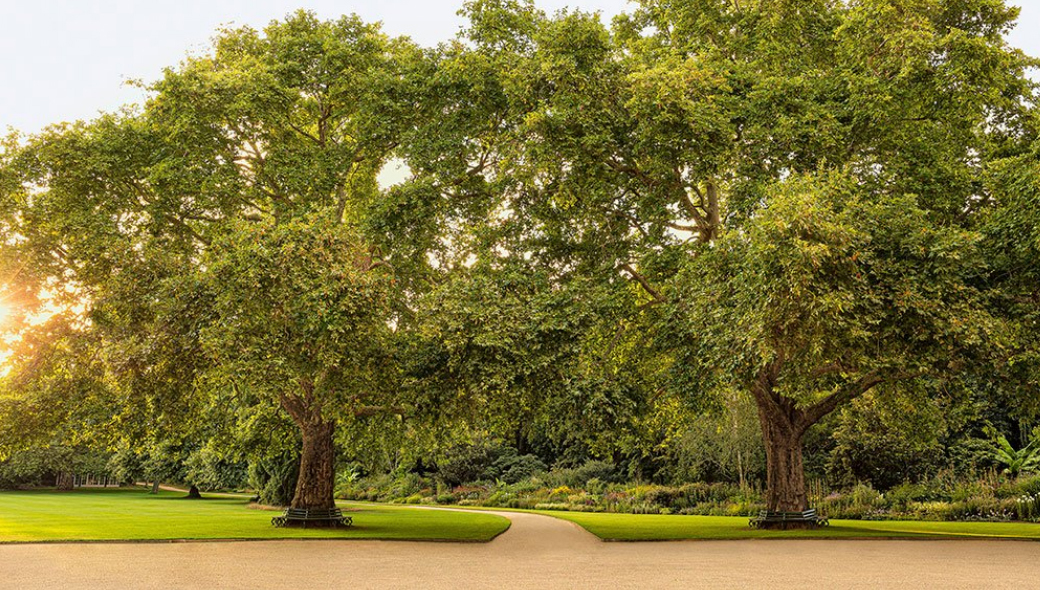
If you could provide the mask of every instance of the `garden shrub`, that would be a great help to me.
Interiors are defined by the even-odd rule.
[[[905,510],[910,504],[923,501],[929,499],[929,491],[927,487],[921,484],[905,483],[894,487],[884,494],[890,506],[900,510]]]
[[[509,484],[513,484],[530,478],[538,473],[544,472],[548,467],[539,458],[531,454],[519,455],[512,453],[506,453],[501,456],[493,463],[492,468],[497,479]]]
[[[451,447],[437,463],[437,475],[446,484],[453,487],[468,483],[494,479],[494,473],[489,473],[497,460],[506,453],[503,446],[491,443],[481,442],[475,444],[459,445]]]
[[[954,484],[949,493],[951,502],[964,502],[982,497],[989,498],[993,498],[993,491],[986,486],[984,482],[977,480],[970,480],[966,481],[959,481]]]
[[[546,483],[555,486],[585,487],[590,480],[596,479],[601,482],[618,482],[620,475],[615,465],[611,462],[596,460],[591,460],[575,468],[554,467],[546,476]]]
[[[614,464],[607,461],[591,460],[576,469],[576,476],[583,487],[590,479],[596,479],[606,482],[617,482],[619,474],[618,470]]]
[[[298,475],[299,461],[298,453],[290,452],[268,456],[250,463],[248,469],[248,481],[251,488],[257,491],[257,500],[262,504],[274,506],[286,506],[291,503],[295,490]]]
[[[1029,494],[1024,495],[1016,499],[1016,511],[1019,519],[1029,521],[1040,522],[1040,493]]]
[[[441,494],[437,496],[435,500],[437,504],[455,504],[459,499],[453,494],[447,493],[449,494]]]
[[[754,487],[741,487],[731,483],[692,482],[679,486],[610,483],[591,477],[583,485],[576,483],[587,473],[608,471],[602,461],[580,467],[555,469],[509,483],[500,478],[494,483],[469,483],[450,488],[409,471],[358,478],[343,477],[339,498],[414,504],[419,503],[454,504],[469,506],[647,514],[670,514],[750,517],[764,508],[762,491]],[[1011,480],[993,473],[966,480],[956,478],[952,471],[945,471],[921,482],[899,484],[882,494],[868,483],[861,483],[842,491],[830,492],[825,482],[811,481],[812,505],[828,517],[871,520],[908,519],[940,521],[967,520],[999,521],[1017,519],[1040,522],[1040,476]],[[506,451],[498,456],[525,460],[524,456]],[[517,464],[510,459],[497,465]]]
[[[1016,483],[1017,492],[1023,495],[1027,495],[1040,496],[1040,475],[1019,479]]]

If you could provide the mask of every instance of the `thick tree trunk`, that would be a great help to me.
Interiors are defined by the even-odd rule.
[[[781,365],[777,362],[765,368],[759,376],[752,391],[757,407],[767,458],[767,510],[775,512],[802,512],[808,508],[802,449],[802,437],[811,422],[804,411],[797,408],[794,402],[776,394],[774,389]],[[784,523],[782,528],[811,527],[808,523]],[[762,523],[766,528],[774,523]]]
[[[73,474],[66,472],[58,472],[56,479],[56,489],[62,491],[71,491],[74,487],[74,478]]]
[[[783,424],[766,423],[762,426],[767,459],[767,509],[771,511],[800,512],[808,508],[804,471],[801,433],[785,428]]]
[[[782,355],[761,369],[750,389],[756,402],[767,455],[767,507],[768,511],[801,512],[808,508],[803,459],[802,439],[807,429],[840,406],[862,395],[878,384],[890,380],[912,379],[922,374],[914,372],[900,372],[887,375],[879,371],[869,371],[811,406],[801,409],[792,400],[776,393],[776,387],[784,360]],[[824,375],[843,369],[841,363],[831,363],[817,368],[813,374]],[[784,528],[812,526],[807,523],[776,523]]]
[[[188,493],[186,497],[188,499],[202,499],[200,491],[196,485],[192,484],[189,489]]]
[[[335,462],[334,439],[335,426],[333,422],[321,420],[315,420],[301,425],[303,447],[300,462],[300,469],[295,492],[291,505],[294,508],[329,509],[334,507]]]
[[[158,494],[160,487],[160,482],[159,480],[155,480],[152,485],[151,489],[150,494]]]

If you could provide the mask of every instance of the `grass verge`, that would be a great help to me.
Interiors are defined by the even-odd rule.
[[[120,489],[110,488],[58,492],[51,490],[0,492],[0,543],[79,541],[133,541],[257,539],[358,539],[487,542],[508,529],[509,520],[493,515],[476,513],[423,510],[403,507],[341,504],[343,508],[350,508],[355,526],[345,529],[288,529],[271,527],[270,520],[278,512],[250,509],[247,500],[240,496],[210,496],[202,500],[187,500],[182,493],[164,491],[155,496],[140,488]]]
[[[788,539],[853,539],[858,538],[925,539],[1011,539],[1040,540],[1040,524],[1015,522],[960,522],[831,520],[831,525],[822,529],[787,531],[750,529],[747,517],[727,517],[664,515],[645,515],[551,511],[536,512],[575,523],[602,539],[613,541],[644,541],[781,538]]]

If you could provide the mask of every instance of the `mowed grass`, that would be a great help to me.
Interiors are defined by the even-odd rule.
[[[1040,540],[1040,524],[1028,523],[879,521],[830,520],[830,527],[811,530],[757,530],[749,528],[747,517],[723,517],[668,515],[646,515],[544,511],[538,513],[574,522],[603,540],[622,541],[640,541],[779,538],[796,539],[819,538],[844,539],[859,538],[894,538],[903,539],[920,538],[939,539],[990,538]]]
[[[354,526],[344,529],[317,529],[275,528],[269,520],[280,512],[248,508],[248,499],[241,496],[210,496],[202,500],[186,500],[183,493],[165,491],[153,496],[143,489],[116,489],[112,488],[58,492],[50,490],[15,492],[0,492],[0,543],[74,541],[248,539],[300,539],[304,538],[418,540],[487,542],[510,527],[508,520],[494,515],[468,512],[451,512],[400,507],[341,504],[353,518]]]

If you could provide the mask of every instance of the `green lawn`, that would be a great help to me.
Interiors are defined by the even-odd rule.
[[[248,508],[246,498],[239,496],[213,496],[203,500],[186,500],[182,493],[166,492],[152,496],[142,489],[114,489],[65,492],[45,490],[23,492],[0,492],[0,543],[60,541],[212,539],[271,539],[304,538],[489,541],[509,527],[509,520],[493,515],[474,513],[438,511],[401,507],[342,504],[353,518],[354,526],[347,529],[287,529],[271,527],[270,518],[279,512]]]
[[[831,520],[831,526],[822,529],[799,531],[753,530],[748,527],[748,518],[669,515],[645,515],[543,511],[538,513],[574,522],[604,540],[639,541],[706,539],[811,538],[1002,538],[1040,540],[1040,524],[1028,523],[885,521]]]

